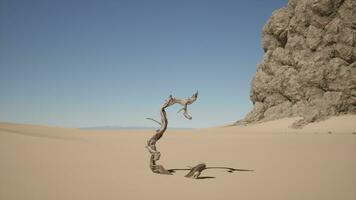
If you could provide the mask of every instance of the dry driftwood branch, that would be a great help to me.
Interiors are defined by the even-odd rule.
[[[161,106],[160,109],[161,118],[161,122],[152,118],[145,118],[151,120],[155,122],[160,125],[160,129],[156,130],[156,134],[151,137],[148,141],[146,147],[151,155],[150,160],[150,165],[149,163],[150,168],[154,173],[171,175],[179,170],[186,170],[190,172],[184,177],[199,179],[204,177],[199,177],[204,170],[211,169],[223,169],[231,173],[235,171],[254,171],[252,170],[242,169],[238,169],[227,167],[208,167],[203,163],[197,165],[193,167],[177,169],[165,169],[163,166],[156,163],[160,158],[161,154],[157,149],[156,146],[157,141],[161,138],[166,130],[168,125],[168,121],[165,109],[177,103],[183,106],[182,108],[178,110],[178,113],[182,111],[185,118],[192,119],[192,117],[188,114],[187,107],[189,105],[196,101],[199,92],[195,92],[190,98],[184,99],[173,98],[171,94]],[[207,176],[203,178],[208,178]]]
[[[162,137],[164,132],[166,131],[168,124],[168,120],[167,118],[165,109],[175,104],[179,104],[183,106],[184,107],[177,112],[184,111],[183,114],[187,119],[192,119],[192,117],[188,114],[187,107],[188,105],[192,104],[196,100],[198,96],[198,92],[195,92],[190,98],[184,99],[173,98],[171,94],[160,107],[161,122],[156,121],[152,118],[146,118],[160,124],[160,129],[156,130],[156,134],[151,137],[148,141],[146,147],[151,155],[151,159],[150,166],[151,169],[157,169],[153,166],[158,166],[155,162],[159,160],[161,155],[159,151],[157,151],[156,144],[158,140]]]
[[[147,118],[145,119],[151,120],[159,124],[160,125],[162,124],[158,121],[152,118]]]
[[[193,178],[197,179],[200,175],[202,171],[206,169],[206,164],[202,163],[195,166],[196,167],[191,168],[190,172],[186,175],[184,176],[188,178]]]

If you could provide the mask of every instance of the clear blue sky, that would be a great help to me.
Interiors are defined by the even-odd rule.
[[[124,1],[116,0],[80,0],[0,0],[0,121],[75,127],[110,125],[135,126],[155,126],[154,122],[145,120],[146,116],[159,119],[159,107],[169,94],[179,97],[188,97],[198,89],[200,98],[188,108],[194,119],[190,121],[177,114],[178,105],[168,109],[170,127],[209,127],[228,123],[242,118],[252,107],[249,97],[250,82],[263,55],[260,40],[262,27],[273,11],[287,5],[287,0],[200,0],[128,0]]]

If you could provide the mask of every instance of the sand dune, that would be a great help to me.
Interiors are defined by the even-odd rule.
[[[90,131],[52,127],[0,123],[0,200],[24,199],[28,200],[57,199],[106,199],[255,199],[314,199],[333,200],[337,199],[350,200],[356,199],[356,159],[355,155],[356,149],[356,116],[347,115],[333,118],[323,122],[311,124],[302,129],[291,129],[287,127],[297,119],[284,119],[255,125],[194,130],[172,131],[168,130],[158,144],[162,156],[159,163],[168,169],[183,168],[203,162],[209,167],[228,167],[240,169],[231,173],[221,169],[211,169],[203,171],[202,179],[190,179],[183,177],[189,171],[181,170],[172,175],[160,175],[152,173],[149,168],[149,154],[145,148],[146,140],[154,134],[149,131]]]

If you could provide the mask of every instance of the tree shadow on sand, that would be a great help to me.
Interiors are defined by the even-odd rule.
[[[207,167],[197,168],[197,166],[202,165],[206,165],[204,164],[200,164],[196,166],[191,168],[182,168],[172,169],[168,169],[172,174],[176,172],[177,171],[189,171],[187,175],[185,177],[189,178],[202,179],[208,179],[217,178],[213,176],[200,176],[203,171],[206,172],[207,170],[216,169],[221,169],[228,173],[241,172],[252,172],[255,170],[247,169],[242,169],[227,167],[215,167],[217,166],[211,167]]]
[[[255,170],[247,169],[242,169],[229,167],[219,166],[215,166],[209,167],[205,165],[207,164],[202,163],[197,165],[193,167],[185,168],[178,168],[166,169],[163,165],[159,165],[155,163],[154,158],[154,156],[151,156],[150,163],[150,168],[154,173],[168,175],[173,175],[178,171],[188,171],[188,173],[184,176],[188,178],[201,179],[212,179],[217,177],[211,176],[200,176],[203,171],[204,171],[204,173],[208,170],[222,169],[226,172],[230,173],[239,172],[252,172]]]
[[[228,167],[206,167],[206,169],[204,170],[211,169],[223,169],[227,171],[225,172],[232,173],[236,171],[238,171],[243,172],[241,171],[248,172],[252,172],[255,170],[245,169],[232,168]],[[187,171],[187,170],[189,171],[193,168],[177,168],[173,169],[169,169],[167,170],[173,173],[177,171]]]

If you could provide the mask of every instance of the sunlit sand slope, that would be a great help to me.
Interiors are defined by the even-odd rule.
[[[209,169],[202,172],[202,179],[188,179],[183,176],[189,172],[184,170],[178,171],[173,175],[161,175],[152,173],[149,168],[149,154],[145,148],[146,141],[154,132],[144,131],[87,131],[73,129],[0,123],[0,200],[24,199],[29,200],[55,200],[74,199],[79,200],[116,199],[215,199],[260,199],[283,200],[288,199],[333,200],[337,199],[348,200],[356,200],[356,139],[355,116],[335,117],[320,123],[312,124],[300,130],[294,130],[287,127],[297,119],[287,119],[249,126],[229,127],[182,131],[167,131],[156,147],[163,153],[159,163],[168,169],[185,168],[204,162],[209,167],[231,167],[239,170],[231,173],[221,169]]]

